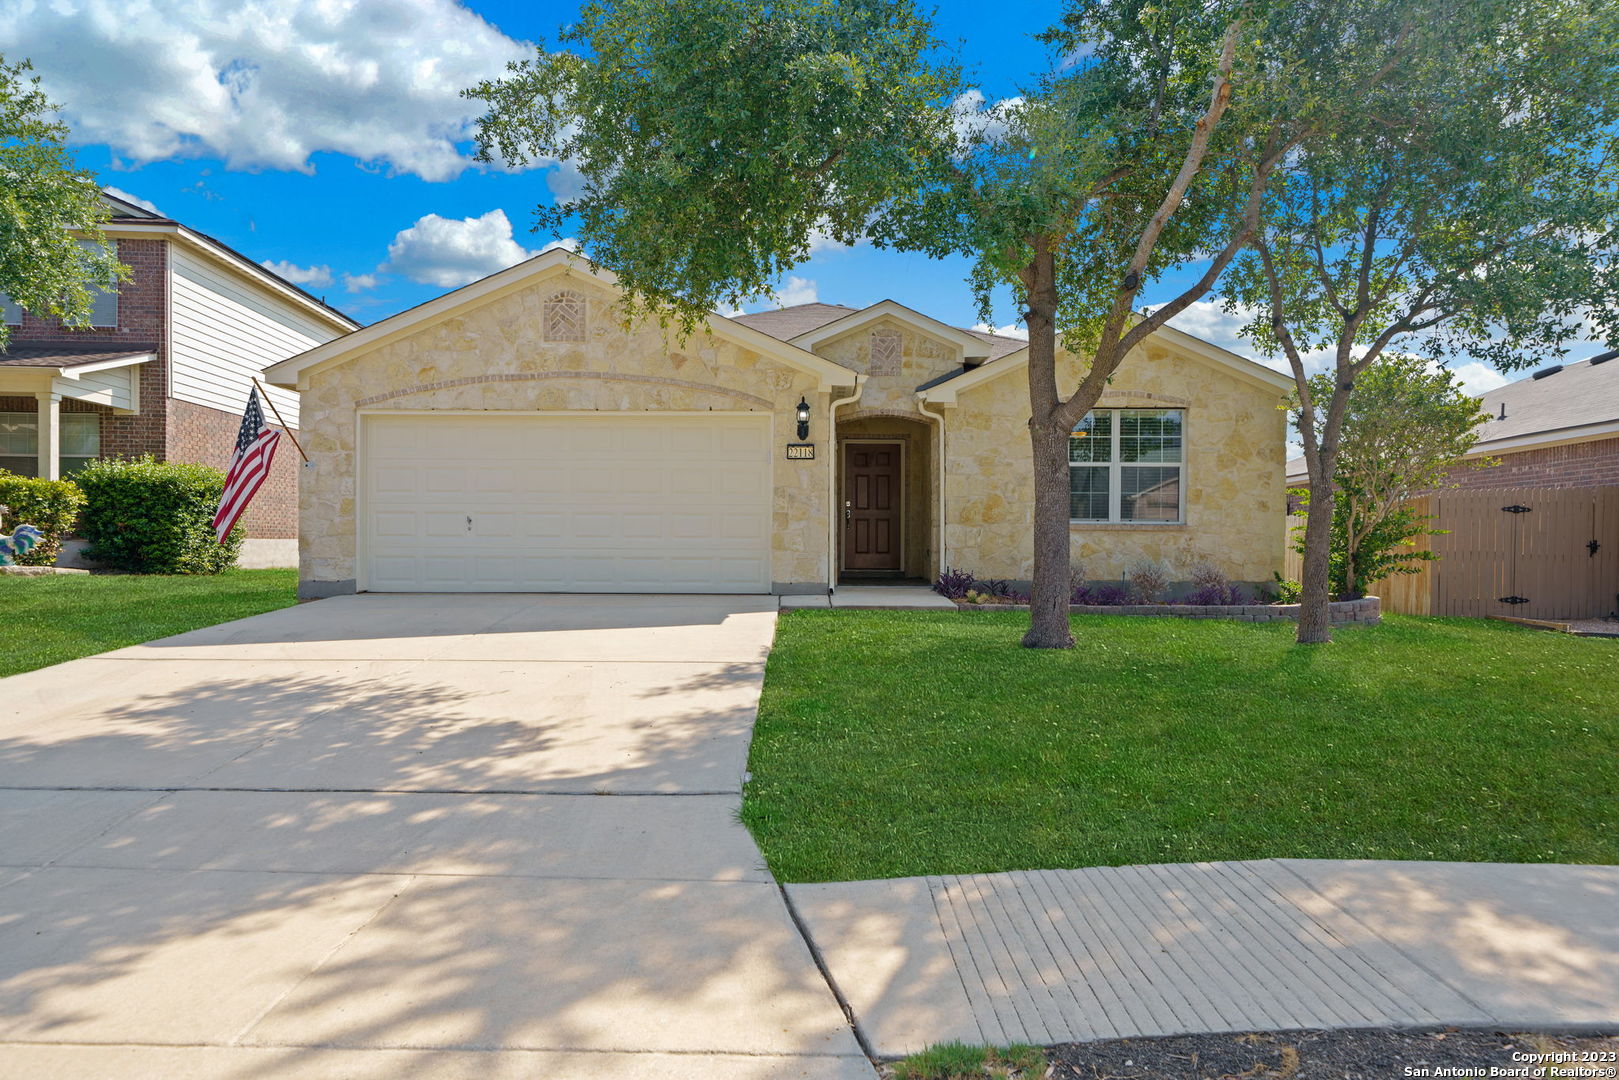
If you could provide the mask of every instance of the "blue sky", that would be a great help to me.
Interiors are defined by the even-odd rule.
[[[103,182],[279,270],[362,322],[372,322],[521,259],[552,239],[530,231],[533,208],[568,188],[566,165],[511,174],[471,163],[466,129],[473,112],[456,91],[498,71],[573,16],[576,4],[426,0],[156,0],[134,7],[116,0],[57,0],[23,6],[0,27],[0,56],[30,59],[74,130],[79,162],[99,173]],[[866,304],[890,297],[948,322],[966,324],[976,319],[963,260],[932,261],[860,247],[819,251],[781,285],[784,299]],[[947,0],[937,6],[936,24],[989,102],[1014,95],[1050,62],[1033,35],[1054,19],[1058,4],[1006,0],[993,5]],[[1232,319],[1208,302],[1179,320],[1184,329],[1246,353]],[[1504,380],[1474,364],[1462,373],[1476,393]],[[1008,302],[995,312],[997,326],[1011,325],[1017,315]]]

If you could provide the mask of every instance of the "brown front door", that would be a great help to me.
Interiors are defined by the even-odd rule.
[[[900,446],[896,444],[852,443],[844,445],[844,497],[845,501],[844,566],[845,570],[898,571],[902,569],[900,480]]]

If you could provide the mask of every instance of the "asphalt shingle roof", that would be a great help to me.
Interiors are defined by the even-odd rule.
[[[1619,365],[1610,354],[1601,354],[1607,357],[1566,364],[1560,370],[1537,379],[1530,377],[1499,387],[1479,396],[1480,407],[1493,418],[1479,429],[1480,443],[1619,420]]]
[[[787,341],[864,309],[832,304],[810,303],[734,317],[736,321],[781,340]],[[1019,350],[1028,343],[1024,340],[967,328],[957,328],[991,345],[991,352],[986,362],[995,360]]]
[[[145,355],[156,351],[157,345],[126,345],[116,349],[95,349],[89,346],[16,346],[0,353],[0,367],[37,367],[62,368]]]

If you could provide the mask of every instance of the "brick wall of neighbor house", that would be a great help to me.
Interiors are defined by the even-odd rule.
[[[168,401],[169,424],[166,457],[170,460],[202,463],[222,470],[227,468],[241,424],[242,417],[177,399]],[[249,537],[262,539],[292,539],[297,538],[299,457],[290,440],[284,438],[278,447],[271,474],[241,519]]]
[[[156,358],[140,367],[140,414],[122,417],[101,409],[63,401],[63,409],[102,412],[101,445],[103,456],[134,456],[145,453],[164,456],[169,363],[163,347],[167,339],[167,294],[168,270],[167,241],[159,239],[118,239],[118,258],[132,269],[132,278],[119,287],[117,326],[75,330],[62,327],[58,321],[25,314],[20,328],[12,330],[14,344],[83,346],[88,350],[136,346],[155,347]],[[30,410],[38,403],[28,399]]]
[[[1482,489],[1518,487],[1573,488],[1619,484],[1619,437],[1586,442],[1530,449],[1514,453],[1493,455],[1500,463],[1492,467],[1458,469],[1449,478],[1459,489]]]

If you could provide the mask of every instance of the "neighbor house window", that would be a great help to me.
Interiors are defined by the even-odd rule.
[[[1073,521],[1133,523],[1177,523],[1183,520],[1182,502],[1184,481],[1183,410],[1101,409],[1089,412],[1070,437],[1070,516]]]
[[[39,441],[38,414],[29,412],[2,412],[0,416],[0,468],[15,474],[32,477],[38,475],[38,449]],[[100,456],[100,415],[96,413],[65,412],[60,414],[60,430],[61,444],[59,462],[60,474],[66,478]]]
[[[22,310],[20,306],[4,293],[0,293],[0,323],[13,326],[20,326],[22,322]]]
[[[114,290],[91,285],[88,286],[92,299],[92,305],[89,324],[94,327],[116,328],[118,319],[118,293]],[[96,250],[98,246],[88,241],[80,241],[81,246],[88,250]]]

